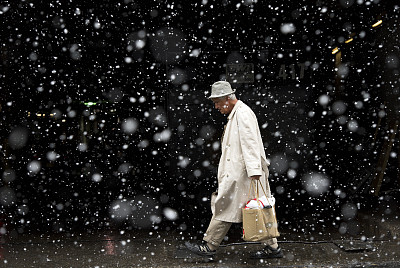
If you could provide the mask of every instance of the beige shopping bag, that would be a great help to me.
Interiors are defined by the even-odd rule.
[[[278,227],[275,210],[275,206],[270,206],[266,208],[252,209],[242,209],[243,219],[243,239],[246,241],[262,241],[273,238],[279,237]],[[254,182],[252,182],[254,189],[256,193],[257,202],[259,197],[258,188],[258,184],[262,186],[258,180],[255,188],[254,186]]]

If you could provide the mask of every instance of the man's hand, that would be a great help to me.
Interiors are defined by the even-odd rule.
[[[251,176],[250,179],[259,180],[261,176],[259,175],[254,175],[256,176]]]

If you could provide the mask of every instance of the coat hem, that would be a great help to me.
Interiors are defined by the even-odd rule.
[[[219,217],[214,215],[214,218],[217,220],[225,222],[236,223],[242,223],[243,221],[242,219],[238,220],[228,219],[223,218],[219,218]]]

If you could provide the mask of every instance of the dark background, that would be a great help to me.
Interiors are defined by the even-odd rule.
[[[281,4],[271,1],[73,1],[4,1],[0,4],[1,16],[1,79],[2,185],[0,191],[2,221],[7,230],[21,233],[40,231],[64,232],[113,228],[128,228],[178,229],[185,231],[205,229],[210,216],[209,197],[216,187],[216,174],[219,156],[219,142],[226,118],[218,113],[207,98],[212,82],[227,79],[227,65],[251,63],[254,68],[253,81],[246,83],[232,83],[238,97],[248,104],[257,114],[268,157],[272,160],[270,183],[277,202],[278,219],[282,227],[294,230],[313,228],[317,225],[338,227],[348,220],[342,208],[348,205],[362,209],[397,206],[397,191],[399,184],[398,135],[391,149],[382,188],[376,195],[370,192],[378,160],[385,141],[395,130],[399,98],[399,6],[389,1],[287,1]],[[132,132],[126,133],[123,126],[127,119],[138,123]],[[326,186],[310,192],[310,178],[316,178],[317,186]],[[370,26],[381,18],[384,24],[374,29]],[[290,33],[282,31],[282,25],[292,24]],[[340,49],[341,61],[331,51],[336,47]],[[49,157],[49,152],[56,152],[57,159]],[[89,101],[97,103],[92,106],[84,105]],[[287,76],[283,80],[282,65]],[[32,169],[37,162],[41,168]],[[352,36],[353,42],[345,43]]]

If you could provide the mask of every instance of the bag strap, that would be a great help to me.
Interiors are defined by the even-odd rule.
[[[251,194],[251,190],[253,189],[255,194],[257,203],[261,203],[259,204],[263,205],[261,201],[259,199],[259,192],[258,183],[255,183],[253,179],[252,178],[251,183],[249,189],[249,193],[248,197],[250,198]]]
[[[262,184],[258,179],[257,182],[257,195],[258,193],[258,185],[260,185],[262,189],[262,191],[263,191],[268,203],[269,203],[269,204],[272,208],[272,205],[264,188],[262,185]]]
[[[253,178],[251,181],[249,192],[249,196],[250,198],[251,189],[253,188],[254,191],[256,196],[257,203],[262,203],[259,199],[259,194],[258,185],[260,185],[266,197],[267,201],[271,207],[272,208],[272,212],[275,219],[275,221],[277,221],[276,217],[276,213],[275,210],[266,194],[264,187],[263,187],[261,182],[258,179],[257,182],[256,181],[255,183]]]
[[[275,210],[266,194],[264,187],[263,187],[261,182],[258,179],[257,182],[254,182],[253,178],[251,181],[251,183],[249,189],[249,199],[250,197],[252,187],[254,191],[256,196],[257,203],[259,203],[263,206],[262,202],[259,199],[259,190],[258,185],[260,185],[266,197],[267,201],[271,207],[272,208],[272,212],[275,219],[275,221],[277,221],[276,217],[276,213]]]
[[[275,221],[277,221],[276,216],[275,208],[273,207],[268,197],[267,196],[265,191],[263,187],[261,182],[258,180],[257,183],[257,187],[259,183],[266,197],[267,201],[271,207],[273,209],[271,210],[275,219]]]

